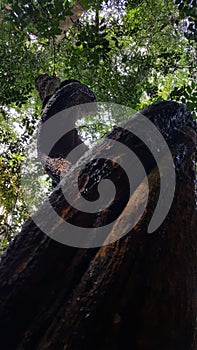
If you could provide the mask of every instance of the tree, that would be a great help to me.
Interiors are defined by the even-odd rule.
[[[171,150],[176,168],[176,191],[172,207],[166,219],[154,234],[147,235],[147,227],[154,211],[159,192],[158,170],[154,160],[143,144],[121,128],[114,128],[107,137],[123,142],[137,152],[146,169],[150,189],[148,205],[141,219],[128,234],[112,244],[92,249],[80,249],[62,245],[46,236],[30,218],[3,255],[0,267],[0,341],[3,349],[108,349],[169,349],[194,350],[194,339],[196,308],[196,220],[195,197],[195,124],[186,108],[179,105],[164,104],[160,113],[156,113],[154,106],[142,111],[148,118],[152,119],[167,140]],[[76,4],[72,1],[36,1],[12,0],[8,2],[3,0],[1,4],[0,28],[1,38],[0,99],[1,103],[0,120],[1,126],[0,133],[4,144],[1,148],[1,180],[0,187],[2,251],[20,230],[21,224],[28,216],[20,184],[20,171],[25,149],[40,117],[41,106],[34,88],[34,79],[40,73],[57,74],[61,79],[72,78],[79,80],[91,87],[100,101],[111,101],[138,109],[163,99],[174,99],[186,103],[194,115],[196,96],[195,85],[196,11],[194,2],[172,1],[80,1],[84,12],[67,30],[63,38],[60,26],[73,16],[72,10]],[[50,201],[65,220],[67,209],[73,223],[79,222],[98,227],[114,218],[118,218],[109,235],[123,234],[136,208],[144,205],[145,185],[140,177],[130,199],[128,195],[127,179],[122,169],[104,160],[94,163],[98,148],[94,148],[90,154],[84,157],[84,164],[89,163],[79,179],[82,188],[87,175],[92,179],[91,185],[86,184],[91,201],[97,194],[97,179],[107,176],[118,186],[117,196],[110,208],[97,217],[92,217],[71,208],[58,187],[50,197]],[[99,138],[111,127],[89,117],[86,121],[82,138],[89,126],[91,140],[96,134]],[[76,168],[72,168],[70,177],[65,178],[65,185],[73,190]],[[98,145],[104,150],[106,145],[104,140]],[[49,222],[44,204],[45,223]],[[53,235],[52,227],[47,233]]]
[[[28,220],[21,231],[3,255],[0,267],[0,342],[4,349],[104,349],[152,349],[173,350],[178,348],[182,350],[195,348],[194,339],[196,308],[196,247],[195,172],[194,168],[196,136],[196,124],[194,118],[184,105],[171,102],[161,102],[140,111],[147,119],[152,121],[165,138],[172,153],[176,171],[176,192],[170,212],[160,227],[152,235],[146,232],[160,192],[160,182],[157,165],[144,143],[128,131],[132,118],[115,129],[82,159],[84,168],[79,177],[79,189],[86,194],[86,199],[93,200],[97,194],[98,179],[110,179],[115,185],[117,189],[115,200],[104,210],[96,215],[88,215],[72,207],[64,198],[63,191],[73,192],[78,165],[64,179],[62,190],[58,187],[50,197],[50,203],[59,215],[73,224],[96,228],[117,219],[106,237],[118,237],[121,232],[122,238],[113,243],[92,249],[81,249],[60,244],[43,233],[35,223],[36,218]],[[124,236],[130,226],[131,219],[137,208],[143,206],[145,199],[145,182],[139,176],[130,198],[127,179],[122,168],[117,165],[119,158],[124,157],[121,153],[115,156],[113,160],[103,159],[96,161],[101,150],[106,150],[106,140],[112,140],[123,143],[137,154],[146,169],[149,185],[149,199],[146,209],[138,223]],[[42,224],[47,225],[50,219],[49,207],[46,202],[36,215],[42,218]],[[58,219],[50,225],[48,235],[55,238],[62,222]],[[169,166],[168,154],[164,153],[162,157],[163,169]],[[134,123],[138,123],[139,116],[134,119]]]
[[[56,38],[61,35],[60,22],[73,15],[72,10],[75,5],[73,1],[37,1],[13,0],[8,2],[4,0],[1,4],[1,36],[0,45],[1,49],[0,88],[1,112],[1,137],[5,147],[1,153],[1,167],[2,181],[0,185],[1,193],[1,213],[2,223],[1,227],[2,245],[3,251],[7,244],[7,236],[11,239],[14,234],[19,232],[22,223],[27,216],[26,204],[22,197],[19,170],[23,161],[22,156],[30,136],[36,128],[41,110],[40,102],[34,88],[34,79],[40,73],[57,74],[62,79],[70,77],[81,81],[91,87],[99,101],[111,101],[129,106],[137,110],[155,101],[166,99],[173,99],[187,104],[191,111],[195,113],[196,90],[195,77],[195,51],[196,45],[195,38],[196,10],[193,2],[188,5],[180,1],[176,4],[172,1],[112,1],[80,1],[85,13],[70,28],[63,39],[57,45]],[[101,125],[100,121],[90,120],[90,126],[85,125],[83,135],[92,138],[95,133],[99,139],[112,125]],[[91,131],[88,135],[87,129]]]

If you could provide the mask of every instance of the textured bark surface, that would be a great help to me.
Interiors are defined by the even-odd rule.
[[[195,165],[196,125],[189,111],[182,105],[169,102],[163,102],[152,106],[142,111],[147,118],[151,119],[166,139],[172,152],[176,171],[176,191],[172,206],[162,225],[152,234],[147,234],[147,228],[158,199],[160,186],[158,169],[150,152],[136,137],[124,129],[129,121],[120,128],[115,128],[107,137],[124,143],[134,151],[143,164],[148,175],[149,187],[149,200],[146,210],[137,225],[125,236],[113,244],[93,249],[80,249],[62,245],[51,239],[39,230],[32,219],[28,220],[19,234],[3,256],[0,266],[0,343],[3,350],[25,349],[106,350],[132,349],[137,350],[195,350],[194,336],[196,312],[197,264],[197,251],[196,246],[197,226],[195,204]],[[79,188],[87,188],[87,199],[94,199],[99,178],[107,178],[114,182],[117,189],[115,201],[100,215],[89,215],[72,208],[66,201],[59,186],[55,189],[50,198],[51,203],[62,218],[80,226],[95,227],[111,222],[113,218],[117,219],[109,235],[115,235],[129,226],[132,212],[144,202],[144,184],[141,178],[133,194],[129,199],[128,192],[128,184],[123,171],[116,163],[121,154],[116,156],[113,162],[98,160],[100,151],[106,148],[105,138],[82,158],[84,169],[79,178]],[[72,170],[63,180],[68,192],[73,190],[77,167]],[[48,222],[49,216],[44,205],[41,210],[45,213],[44,221]],[[55,235],[59,222],[51,228],[51,236]]]
[[[59,183],[61,175],[67,173],[73,163],[70,161],[66,160],[67,155],[76,147],[80,145],[82,146],[78,155],[79,159],[88,149],[88,148],[81,139],[75,126],[78,115],[71,111],[69,115],[64,115],[63,122],[58,119],[58,123],[56,117],[58,112],[70,111],[69,107],[78,106],[76,105],[86,106],[90,104],[96,109],[95,100],[96,102],[96,97],[90,88],[76,80],[70,79],[60,82],[59,77],[51,77],[46,74],[38,76],[35,81],[35,85],[39,93],[44,108],[41,117],[38,134],[37,145],[38,155],[48,175],[51,177],[54,187]],[[57,137],[57,141],[50,150],[46,149],[46,145],[53,136]],[[47,121],[53,117],[55,118],[52,127],[46,127]],[[56,135],[62,130],[62,124],[65,125],[64,135],[60,138]]]

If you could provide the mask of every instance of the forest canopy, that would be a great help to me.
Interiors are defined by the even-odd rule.
[[[184,103],[195,116],[197,95],[195,78],[196,74],[196,34],[197,12],[195,1],[169,0],[145,0],[139,1],[125,0],[93,1],[83,0],[79,2],[54,0],[45,1],[39,0],[12,0],[8,1],[2,0],[0,18],[0,53],[1,57],[0,72],[0,132],[1,136],[0,163],[1,178],[0,183],[0,228],[1,252],[5,249],[10,240],[18,233],[22,224],[29,214],[22,190],[21,183],[21,166],[24,161],[24,153],[31,137],[36,131],[41,111],[41,103],[34,85],[35,78],[39,73],[55,74],[62,80],[69,78],[76,79],[89,86],[94,92],[99,102],[112,102],[128,106],[136,110],[140,109],[156,101],[168,99]],[[111,125],[89,118],[81,128],[83,137],[93,139],[102,137]],[[64,22],[70,17],[69,24]]]

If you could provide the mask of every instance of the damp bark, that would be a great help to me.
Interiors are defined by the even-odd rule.
[[[197,272],[197,253],[196,244],[197,228],[195,202],[195,166],[196,126],[194,119],[185,106],[170,102],[163,102],[147,108],[141,112],[153,122],[166,140],[172,153],[176,172],[176,188],[173,203],[165,220],[153,234],[147,234],[147,228],[157,203],[160,189],[160,177],[156,163],[150,152],[139,139],[129,132],[125,130],[128,122],[109,133],[107,137],[123,143],[134,151],[144,165],[147,175],[149,187],[149,197],[147,206],[141,219],[124,237],[109,245],[89,249],[66,246],[51,239],[48,235],[54,236],[60,224],[58,219],[47,236],[40,230],[31,218],[25,223],[22,230],[3,255],[0,266],[0,343],[3,350],[29,349],[100,350],[118,350],[122,349],[143,350],[196,350],[195,335]],[[50,197],[50,203],[62,219],[84,227],[97,227],[107,224],[113,219],[115,223],[108,234],[115,235],[130,226],[130,218],[135,208],[144,202],[144,178],[140,178],[129,197],[127,177],[117,162],[121,154],[115,156],[113,161],[98,158],[99,152],[105,150],[107,140],[103,140],[80,160],[85,166],[79,177],[79,188],[87,200],[95,200],[98,196],[98,179],[106,178],[115,183],[117,190],[115,199],[101,214],[89,215],[74,208],[65,200],[63,193],[64,188],[72,192],[77,172],[77,166],[72,169],[63,181],[63,189],[57,187]],[[46,225],[50,219],[44,205],[41,212]]]

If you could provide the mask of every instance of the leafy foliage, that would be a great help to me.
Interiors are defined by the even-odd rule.
[[[126,105],[136,109],[141,108],[155,101],[166,99],[172,99],[186,103],[192,112],[196,114],[196,89],[195,85],[196,67],[196,12],[195,1],[170,0],[166,1],[156,0],[142,0],[138,1],[128,0],[80,1],[85,11],[66,33],[64,39],[56,45],[56,36],[60,34],[59,22],[71,15],[75,1],[44,0],[12,0],[8,1],[4,0],[1,2],[0,29],[0,49],[1,54],[0,79],[0,103],[1,107],[0,120],[0,131],[2,142],[0,153],[1,164],[0,203],[2,250],[6,246],[8,241],[17,233],[23,221],[28,215],[20,184],[21,165],[24,161],[24,152],[29,142],[30,137],[35,131],[41,110],[41,105],[34,87],[34,79],[40,73],[56,74],[62,79],[71,78],[79,80],[91,87],[97,97],[98,101],[110,101]],[[111,126],[110,122],[103,123],[89,116],[79,127],[82,136],[92,141],[102,136]]]

